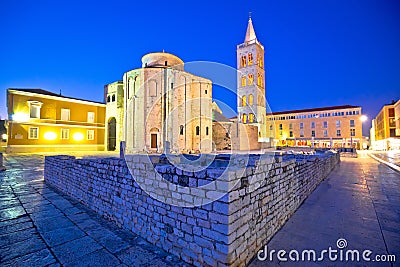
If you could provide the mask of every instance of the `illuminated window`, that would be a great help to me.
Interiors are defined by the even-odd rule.
[[[249,121],[250,123],[254,122],[254,115],[255,114],[251,113],[249,115]]]
[[[69,129],[61,129],[61,138],[62,140],[66,140],[69,139]]]
[[[253,84],[254,80],[254,75],[252,74],[248,74],[248,84],[251,85]]]
[[[246,86],[246,76],[242,76],[242,80],[241,81],[242,87]]]
[[[241,59],[241,67],[246,67],[246,56],[242,56]]]
[[[242,99],[242,104],[243,108],[245,106],[247,106],[247,101],[246,96],[243,96]]]
[[[355,129],[350,129],[350,136],[353,136],[351,137],[355,136]]]
[[[251,93],[249,96],[249,104],[250,106],[253,105],[253,96]]]
[[[196,126],[196,135],[200,135],[200,127],[198,126]]]
[[[247,114],[243,114],[242,117],[242,123],[247,123]]]
[[[87,140],[94,140],[94,130],[87,130]]]
[[[70,109],[61,109],[61,120],[65,121],[69,121],[70,119]]]
[[[253,57],[252,53],[248,53],[248,64],[249,66],[253,64]]]
[[[88,122],[90,123],[94,123],[94,119],[95,113],[93,112],[88,112],[87,117]]]
[[[40,119],[40,111],[42,104],[41,102],[35,101],[29,101],[30,113],[30,118],[36,118]]]
[[[29,132],[28,139],[38,139],[39,133],[39,128],[37,127],[29,127]]]
[[[257,84],[258,86],[262,86],[262,75],[258,73],[257,78]]]
[[[262,56],[259,56],[257,62],[258,60],[258,66],[262,68],[263,66],[263,61]]]

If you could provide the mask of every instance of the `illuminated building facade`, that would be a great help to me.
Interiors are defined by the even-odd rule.
[[[387,150],[400,149],[400,100],[396,102],[393,100],[391,104],[384,105],[378,114],[372,122],[372,127],[370,131],[372,146],[373,150]]]
[[[96,102],[63,96],[41,89],[19,89],[9,88],[7,92],[8,126],[8,136],[7,153],[18,152],[72,151],[83,150],[104,150],[104,136],[105,128],[104,124],[106,108],[104,103],[100,103]]]
[[[156,152],[183,153],[208,153],[212,151],[212,84],[211,80],[188,73],[184,69],[184,62],[175,55],[163,52],[150,53],[142,57],[142,67],[124,73],[122,83],[117,84],[118,89],[122,84],[123,97],[119,90],[116,94],[116,106],[119,100],[123,100],[123,115],[119,115],[120,110],[112,107],[112,102],[107,104],[107,109],[112,108],[107,113],[107,129],[111,129],[109,118],[123,117],[123,123],[122,132],[117,132],[116,140],[125,140],[125,148],[128,153]],[[112,84],[108,86],[107,98],[112,94]]]
[[[320,108],[287,111],[268,113],[266,119],[267,123],[267,135],[274,137],[275,146],[289,146],[293,147],[300,146],[304,146],[326,148],[353,147],[361,149],[362,135],[361,107],[357,106],[345,105],[343,106],[336,106]]]

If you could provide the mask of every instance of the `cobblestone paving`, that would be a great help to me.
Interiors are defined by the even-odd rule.
[[[383,152],[385,151],[379,152],[374,152],[373,154],[378,157],[390,163],[392,163],[400,167],[400,151],[398,150],[394,151],[389,151]]]
[[[306,200],[284,226],[271,240],[268,244],[268,251],[284,249],[288,252],[293,249],[301,252],[306,249],[311,249],[320,252],[330,246],[334,249],[338,249],[336,243],[339,238],[344,238],[347,242],[347,249],[362,251],[366,249],[373,251],[371,258],[378,254],[396,254],[396,262],[390,263],[360,261],[360,262],[329,261],[326,254],[323,262],[305,262],[277,261],[275,253],[273,262],[254,259],[250,266],[376,266],[400,266],[400,174],[385,165],[380,163],[369,157],[365,153],[361,153],[359,158],[341,158],[342,162],[333,171]]]
[[[111,223],[101,218],[76,201],[44,184],[43,175],[43,167],[44,157],[39,155],[14,155],[5,157],[4,162],[7,169],[5,172],[0,172],[0,266],[187,266],[174,256],[167,253],[128,231],[119,229]]]

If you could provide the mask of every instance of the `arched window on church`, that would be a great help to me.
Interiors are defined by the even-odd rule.
[[[260,57],[257,57],[257,63],[260,68],[263,68],[263,61],[262,56],[258,56]]]
[[[262,75],[258,73],[257,76],[257,84],[258,86],[262,86]]]
[[[249,101],[248,99],[250,107],[252,104],[253,106],[253,100],[254,102],[253,96],[251,93],[249,96]]]
[[[111,102],[110,101],[110,95],[108,95],[107,98],[107,103]]]
[[[242,96],[242,105],[243,107],[247,106],[247,101],[246,96]]]
[[[250,73],[249,75],[248,73],[248,85],[252,85],[254,81],[254,75]]]
[[[248,53],[248,64],[249,66],[253,64],[253,54],[252,53]]]
[[[115,94],[113,94],[112,97],[112,102],[115,102],[116,98]]]
[[[247,123],[247,114],[243,113],[245,114],[242,114],[242,123]]]
[[[196,135],[200,135],[200,127],[198,126],[196,126]]]
[[[246,76],[242,76],[241,83],[242,87],[246,86]]]
[[[252,123],[254,122],[254,115],[255,114],[251,113],[249,115],[249,122]]]
[[[245,55],[241,57],[241,67],[246,67],[246,56]]]

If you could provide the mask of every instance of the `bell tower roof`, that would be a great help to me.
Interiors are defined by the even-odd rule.
[[[252,40],[257,40],[257,39],[254,28],[252,22],[251,16],[249,16],[249,19],[246,33],[244,42],[246,43],[247,42],[254,41]]]

